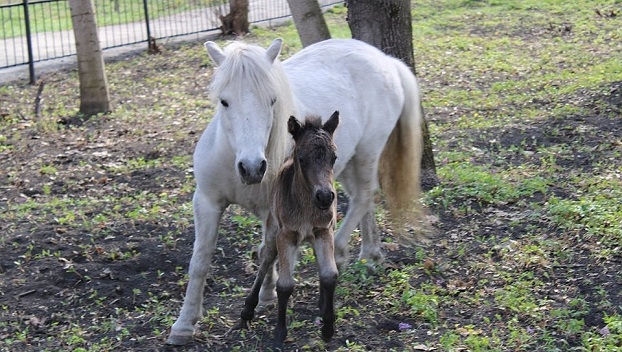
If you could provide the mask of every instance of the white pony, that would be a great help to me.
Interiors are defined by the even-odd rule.
[[[400,61],[363,42],[352,39],[328,40],[309,46],[282,63],[277,59],[283,43],[278,38],[267,49],[236,42],[222,50],[213,42],[205,43],[209,55],[218,67],[210,85],[210,95],[218,106],[215,116],[201,137],[194,153],[194,167],[197,186],[193,200],[195,228],[195,240],[189,270],[189,280],[181,313],[172,327],[167,344],[181,345],[191,341],[195,324],[202,316],[204,286],[216,244],[219,222],[226,207],[235,202],[257,215],[263,221],[263,233],[275,233],[278,227],[270,213],[269,204],[272,182],[280,166],[291,151],[292,141],[287,131],[288,116],[318,115],[326,118],[337,109],[340,113],[340,126],[334,137],[337,148],[337,160],[334,166],[335,175],[349,197],[348,211],[335,237],[335,259],[340,268],[348,262],[348,242],[352,232],[360,225],[362,240],[359,258],[375,264],[383,259],[379,234],[374,215],[374,193],[380,186],[394,218],[405,219],[420,195],[421,124],[422,118],[418,85],[410,69]],[[277,275],[274,268],[267,273],[259,299],[265,302],[276,299],[275,286]]]

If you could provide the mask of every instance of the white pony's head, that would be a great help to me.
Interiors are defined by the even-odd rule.
[[[267,49],[238,42],[232,43],[223,50],[214,42],[204,43],[209,55],[218,67],[212,79],[210,87],[210,95],[217,107],[216,115],[223,126],[232,149],[235,154],[235,169],[244,184],[255,184],[276,173],[286,155],[287,132],[286,123],[280,120],[286,119],[290,111],[286,107],[291,100],[291,93],[278,58],[282,45],[282,39],[276,39]]]

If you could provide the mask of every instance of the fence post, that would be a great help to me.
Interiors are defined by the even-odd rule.
[[[147,37],[146,41],[149,48],[151,36],[150,29],[149,13],[148,8],[148,0],[143,0],[143,4],[144,8],[145,16],[146,27]]]
[[[28,59],[30,80],[29,84],[35,84],[36,80],[34,66],[34,57],[33,53],[31,33],[29,15],[29,5],[28,0],[24,0],[23,3],[25,24],[26,30],[27,49],[28,53]]]

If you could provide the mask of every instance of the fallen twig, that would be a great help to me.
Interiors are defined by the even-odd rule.
[[[21,298],[34,293],[37,291],[33,289],[33,290],[26,291],[15,295],[15,298],[19,300]]]

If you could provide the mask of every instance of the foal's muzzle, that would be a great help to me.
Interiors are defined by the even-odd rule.
[[[254,162],[250,162],[246,160],[239,161],[237,165],[238,171],[242,182],[246,184],[253,184],[260,183],[262,180],[267,168],[267,161],[264,159]]]
[[[326,210],[326,209],[330,208],[335,198],[335,194],[333,190],[327,189],[321,189],[315,192],[314,203],[316,207],[322,210]]]

